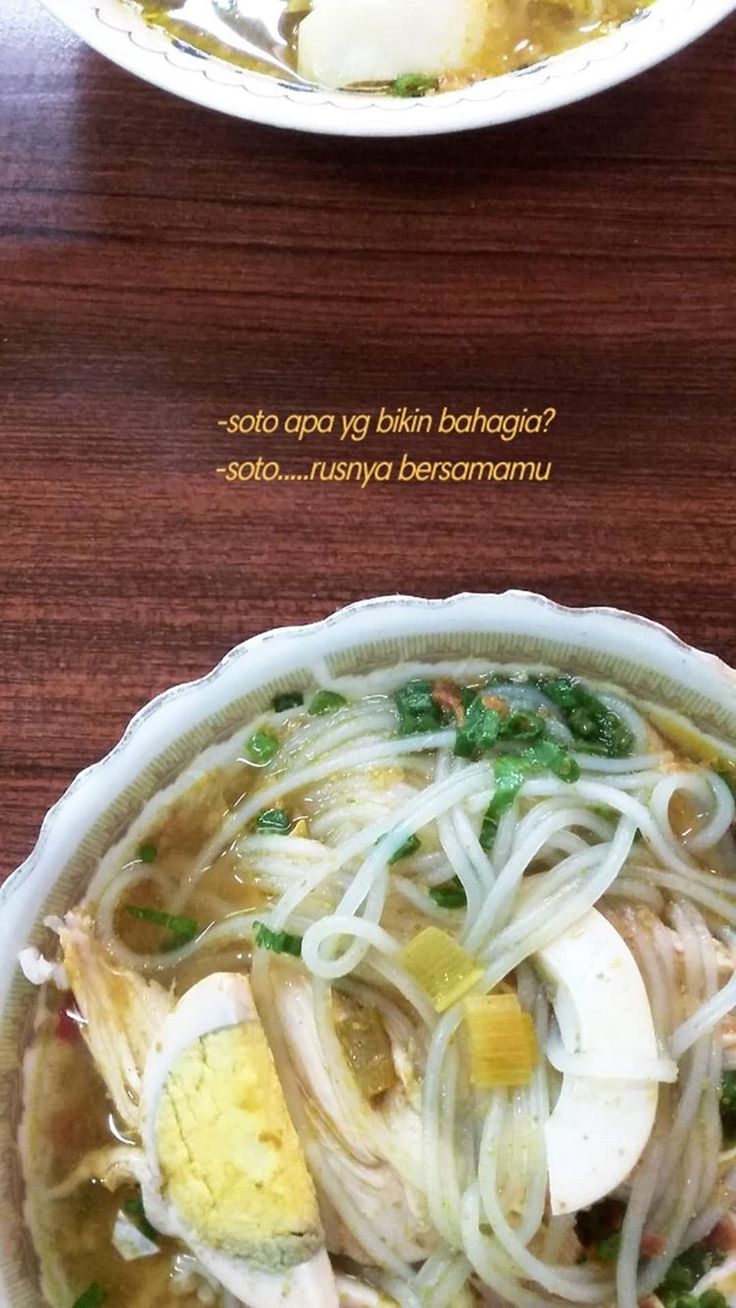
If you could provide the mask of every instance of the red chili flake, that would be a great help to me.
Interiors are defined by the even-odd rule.
[[[481,696],[484,707],[495,710],[502,716],[508,716],[509,712],[509,708],[507,702],[500,697],[492,694]]]
[[[642,1236],[640,1247],[640,1251],[642,1256],[650,1258],[659,1256],[665,1251],[666,1245],[666,1240],[664,1236],[651,1233],[647,1233]]]
[[[434,683],[432,694],[432,699],[439,708],[454,715],[458,724],[462,726],[465,719],[465,711],[459,689],[452,681],[441,679]]]
[[[727,1254],[736,1249],[736,1219],[730,1215],[726,1215],[718,1221],[707,1237],[706,1243],[709,1248],[719,1253]]]
[[[80,1025],[82,1020],[80,1015],[74,1006],[73,996],[69,995],[58,1010],[55,1029],[56,1037],[68,1043],[76,1043],[81,1037]]]

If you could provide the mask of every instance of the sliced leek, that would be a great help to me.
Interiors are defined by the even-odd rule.
[[[498,994],[468,996],[464,1002],[465,1027],[469,1044],[471,1082],[479,1089],[525,1086],[529,1083],[538,1057],[537,1044],[532,1016],[523,1011],[515,994]]]
[[[415,936],[401,952],[400,961],[405,968],[428,994],[436,1011],[440,1013],[444,1012],[467,993],[480,978],[483,970],[478,964],[475,958],[464,949],[446,932],[435,927],[428,927]]]

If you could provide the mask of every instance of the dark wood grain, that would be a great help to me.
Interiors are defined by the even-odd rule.
[[[133,711],[165,686],[204,673],[233,643],[269,625],[313,619],[356,597],[399,590],[427,595],[510,586],[540,589],[565,603],[614,603],[640,610],[736,663],[733,597],[736,581],[732,473],[736,387],[736,78],[736,26],[733,20],[639,80],[546,118],[457,138],[402,142],[340,142],[250,127],[170,99],[106,63],[64,32],[31,0],[3,0],[0,48],[0,485],[0,798],[4,873],[28,853],[45,810],[82,766],[108,751]],[[249,447],[215,425],[226,414],[254,409],[350,412],[404,404],[437,412],[444,403],[460,410],[558,409],[543,448],[555,471],[545,485],[352,485],[292,483],[227,487],[213,470]],[[433,439],[394,442],[417,457],[487,457],[489,442]],[[293,473],[337,449],[276,439],[250,444],[273,451]],[[360,456],[380,458],[382,443],[369,437]]]

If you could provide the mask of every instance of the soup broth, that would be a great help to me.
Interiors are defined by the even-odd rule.
[[[736,853],[732,762],[693,730],[661,729],[622,692],[552,671],[468,663],[391,668],[308,691],[298,684],[217,751],[215,759],[153,801],[100,867],[84,899],[55,928],[61,942],[56,970],[41,992],[34,1044],[27,1063],[22,1152],[30,1227],[39,1256],[44,1294],[53,1308],[307,1307],[472,1308],[479,1305],[596,1303],[631,1308],[653,1293],[669,1305],[668,1280],[691,1291],[706,1274],[717,1296],[723,1224],[733,1204],[732,1141],[736,1128]]]
[[[640,12],[649,0],[482,0],[484,36],[474,48],[469,62],[425,73],[408,49],[402,76],[336,82],[359,91],[382,91],[397,95],[420,95],[448,90],[489,77],[523,69],[608,32]],[[239,67],[269,73],[289,82],[311,82],[310,72],[299,65],[299,27],[309,12],[308,0],[296,5],[287,0],[243,0],[242,4],[205,0],[135,0],[134,7],[142,11],[148,22],[187,47],[213,55]]]

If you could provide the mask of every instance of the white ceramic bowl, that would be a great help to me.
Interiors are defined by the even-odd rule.
[[[720,742],[736,740],[736,675],[717,659],[686,646],[665,629],[642,618],[610,609],[568,609],[526,592],[509,592],[498,595],[460,595],[443,601],[394,596],[357,603],[314,625],[270,631],[237,647],[203,680],[174,687],[138,712],[120,742],[107,757],[80,774],[45,819],[35,851],[0,891],[0,1156],[5,1160],[0,1172],[0,1302],[7,1308],[37,1308],[42,1302],[35,1287],[33,1255],[23,1228],[21,1184],[14,1161],[20,1106],[20,1070],[35,994],[22,978],[15,960],[20,947],[44,941],[43,917],[65,911],[81,894],[99,860],[129,827],[148,800],[184,772],[210,743],[229,735],[267,705],[276,691],[371,667],[419,657],[484,656],[500,660],[545,663],[617,683],[638,697],[684,713]]]
[[[118,0],[44,0],[46,7],[93,48],[149,82],[193,102],[242,118],[282,127],[336,135],[373,137],[435,134],[509,122],[565,105],[617,84],[654,65],[686,45],[734,10],[736,0],[659,0],[611,34],[530,68],[481,82],[463,90],[416,100],[307,89],[297,90],[268,76],[241,71],[215,58],[182,50],[163,34],[147,26],[141,17]]]

